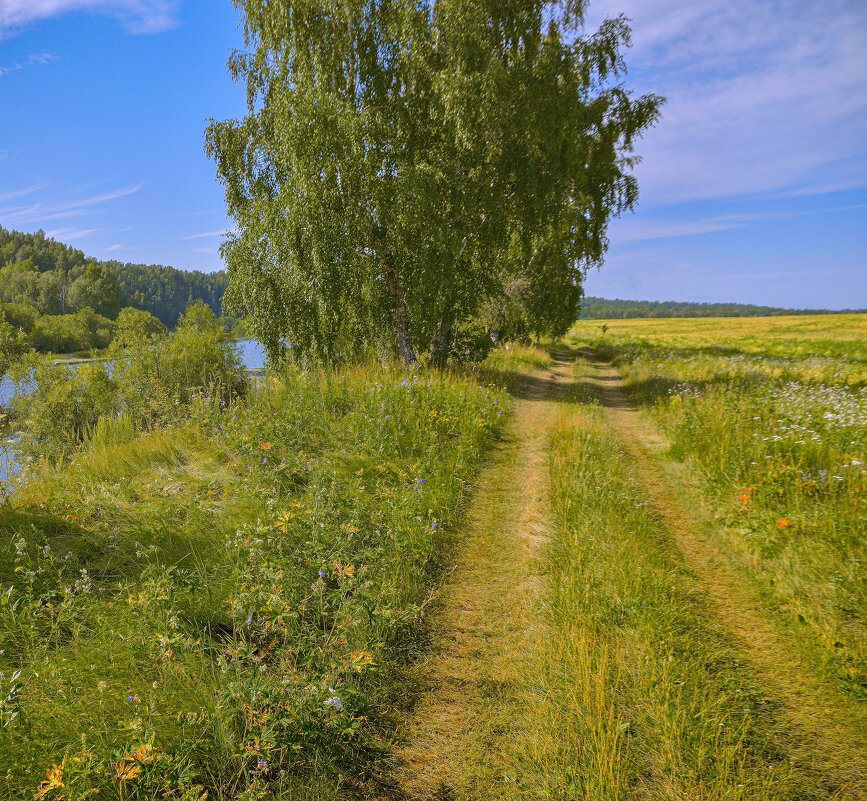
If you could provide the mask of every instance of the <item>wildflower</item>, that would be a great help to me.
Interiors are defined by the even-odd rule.
[[[790,525],[790,521],[788,521],[786,517],[782,517],[776,521],[777,528],[782,529]]]
[[[324,702],[324,706],[331,707],[339,711],[343,709],[343,704],[341,699],[337,696],[332,688],[329,688],[329,690],[333,695],[328,699]]]
[[[435,530],[438,528],[437,522],[434,522],[432,525],[432,529]]]
[[[54,765],[46,771],[47,779],[40,784],[36,796],[37,799],[44,799],[51,794],[53,790],[65,787],[62,780],[65,763],[65,758],[60,766]]]
[[[271,448],[271,442],[264,442],[260,444],[260,449],[265,450],[267,450]]]
[[[141,767],[135,763],[127,763],[125,760],[118,763],[114,763],[115,772],[113,778],[121,782],[129,781],[138,777],[141,773]]]
[[[318,573],[319,577],[325,580],[326,574],[323,570],[319,570]]]

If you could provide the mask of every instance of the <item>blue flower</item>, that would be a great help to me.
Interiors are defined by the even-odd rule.
[[[323,579],[326,577],[326,573],[322,570],[319,570],[318,573],[319,577]]]
[[[438,522],[434,522],[432,526],[433,529],[436,530],[438,526],[437,523]]]

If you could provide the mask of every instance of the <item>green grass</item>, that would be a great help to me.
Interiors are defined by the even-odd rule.
[[[603,341],[583,324],[572,331],[572,342],[591,344],[622,371],[633,400],[650,411],[671,442],[671,456],[688,461],[705,480],[707,497],[719,521],[722,546],[736,557],[746,578],[754,583],[808,663],[824,673],[855,703],[867,700],[867,578],[863,566],[867,560],[867,387],[864,382],[864,314],[827,318],[715,321],[699,332],[694,321],[634,321],[628,328],[612,323]],[[720,342],[734,353],[714,352]],[[854,332],[862,337],[856,342],[848,338]],[[824,336],[838,337],[829,346]]]
[[[8,799],[32,799],[41,781],[45,799],[136,799],[175,799],[332,798],[341,789],[361,793],[383,768],[398,676],[420,647],[420,616],[433,584],[447,560],[466,489],[509,408],[505,394],[468,377],[358,369],[338,373],[272,377],[243,403],[231,408],[200,406],[189,424],[134,437],[125,421],[101,425],[66,467],[41,466],[0,511],[0,793]]]

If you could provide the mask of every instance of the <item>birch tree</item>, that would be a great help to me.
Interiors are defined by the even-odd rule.
[[[632,98],[620,85],[629,30],[624,19],[608,20],[596,34],[584,35],[582,3],[513,0],[333,0],[329,2],[235,0],[243,20],[246,50],[233,54],[229,66],[234,79],[246,83],[248,108],[244,119],[210,123],[205,137],[237,228],[222,246],[229,272],[227,308],[249,318],[252,333],[274,354],[287,339],[295,352],[330,361],[387,338],[405,365],[416,364],[420,350],[443,362],[456,330],[518,278],[531,284],[533,302],[524,309],[539,330],[559,330],[574,311],[584,269],[603,258],[608,219],[634,203],[637,190],[631,173],[633,140],[657,118],[659,97]]]

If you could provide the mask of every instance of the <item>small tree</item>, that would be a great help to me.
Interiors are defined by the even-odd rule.
[[[0,320],[0,377],[6,374],[12,364],[25,355],[30,349],[30,345],[22,331],[14,328],[4,321]]]

